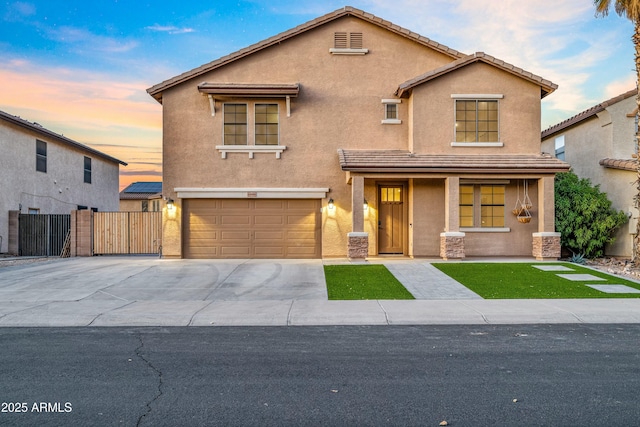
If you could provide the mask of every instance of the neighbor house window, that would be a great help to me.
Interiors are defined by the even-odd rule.
[[[84,159],[84,183],[88,183],[91,184],[92,180],[91,175],[92,169],[91,162],[91,158],[85,156]]]
[[[149,205],[148,200],[142,200],[141,203],[141,208],[142,212],[148,212],[149,210]]]
[[[490,185],[476,184],[474,185],[460,185],[459,217],[461,228],[503,228],[505,225],[505,185]]]
[[[47,173],[47,143],[36,139],[36,171]]]
[[[402,101],[398,99],[383,99],[382,102],[384,109],[384,117],[381,123],[384,124],[401,124],[401,121],[399,117],[399,105]]]
[[[277,104],[255,104],[255,145],[278,145],[279,141],[279,113]]]
[[[224,145],[247,145],[247,104],[238,104],[224,103]]]
[[[498,100],[463,99],[465,100],[455,100],[455,134],[456,142],[466,143],[499,142],[498,125]]]
[[[565,142],[564,135],[560,136],[555,138],[555,155],[558,159],[563,160],[565,160]]]

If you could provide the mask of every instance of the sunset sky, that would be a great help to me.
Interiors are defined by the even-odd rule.
[[[221,0],[209,1],[71,0],[5,1],[0,6],[0,110],[26,119],[127,162],[128,167],[121,167],[120,182],[121,188],[135,181],[161,181],[161,106],[146,93],[147,88],[162,81],[349,4],[465,53],[483,51],[559,84],[559,89],[543,101],[542,130],[598,103],[635,87],[631,22],[613,12],[607,18],[595,18],[593,0],[510,0],[490,1],[468,0],[378,0],[344,2],[308,0],[233,1]]]

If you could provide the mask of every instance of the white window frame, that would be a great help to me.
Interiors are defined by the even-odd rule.
[[[554,139],[554,153],[555,157],[561,159],[561,160],[565,160],[565,139],[564,135],[560,135]],[[563,156],[559,158],[559,154]]]
[[[382,99],[381,101],[383,105],[384,109],[384,119],[380,121],[383,124],[400,124],[403,122],[399,118],[399,109],[398,104],[402,104],[400,99]],[[387,107],[389,105],[396,105],[396,117],[394,118],[389,117]]]
[[[280,123],[281,119],[279,102],[268,101],[258,101],[242,102],[234,101],[224,102],[222,106],[223,111],[222,128],[222,135],[223,145],[216,145],[215,148],[221,155],[221,159],[227,159],[227,153],[247,153],[250,159],[254,159],[255,153],[275,153],[276,159],[280,159],[282,152],[288,148],[281,143]],[[226,104],[243,104],[247,106],[247,145],[224,145],[224,109]],[[255,128],[256,124],[255,117],[255,108],[256,104],[274,104],[278,106],[278,145],[255,145]],[[253,134],[249,134],[249,129],[253,129]]]

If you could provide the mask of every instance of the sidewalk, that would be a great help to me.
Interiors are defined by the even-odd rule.
[[[371,260],[386,265],[418,299],[409,301],[376,300],[364,301],[327,301],[321,260],[237,260],[231,261],[171,260],[143,257],[94,257],[37,263],[0,269],[0,327],[157,326],[297,326],[326,325],[401,325],[575,323],[640,323],[640,299],[498,300],[484,300],[422,260]]]

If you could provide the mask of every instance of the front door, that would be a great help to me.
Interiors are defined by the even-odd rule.
[[[404,194],[404,188],[402,184],[397,185],[383,185],[379,186],[379,197],[378,254],[403,254],[404,248],[404,211],[403,206]]]

